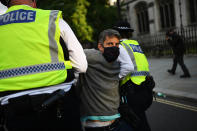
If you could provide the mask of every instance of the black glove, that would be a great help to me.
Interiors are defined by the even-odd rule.
[[[152,90],[153,90],[153,89],[155,86],[155,82],[152,76],[146,76],[146,80],[143,82],[141,84],[142,87],[147,87]]]

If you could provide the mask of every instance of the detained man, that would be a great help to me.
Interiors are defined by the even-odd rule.
[[[122,52],[122,47],[119,48],[119,42],[120,36],[118,32],[112,29],[108,29],[101,32],[99,36],[98,46],[98,50],[94,49],[88,49],[84,50],[88,63],[88,69],[85,73],[80,74],[78,84],[79,88],[76,88],[80,90],[78,90],[81,103],[80,102],[81,121],[85,131],[109,131],[107,130],[114,131],[132,131],[131,127],[124,121],[120,119],[120,114],[118,113],[118,109],[120,101],[119,90],[119,82],[120,78],[129,73],[133,70],[132,63],[127,53],[128,52]],[[122,54],[126,60],[123,62],[119,61],[119,53],[121,58]],[[121,64],[124,63],[124,66]]]

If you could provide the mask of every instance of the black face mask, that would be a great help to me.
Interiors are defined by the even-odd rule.
[[[114,46],[112,47],[106,47],[105,46],[103,55],[107,62],[110,62],[108,63],[115,61],[118,57],[120,53],[119,50],[119,48]]]

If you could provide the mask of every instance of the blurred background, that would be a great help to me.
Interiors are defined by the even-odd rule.
[[[117,21],[122,20],[129,22],[132,28],[135,30],[133,34],[133,39],[138,40],[147,56],[155,56],[159,57],[172,55],[171,49],[165,39],[165,33],[167,30],[172,28],[176,30],[179,34],[183,36],[185,42],[186,48],[186,54],[197,54],[197,0],[55,0],[38,0],[38,7],[46,9],[58,9],[63,11],[63,17],[69,24],[74,31],[80,41],[85,48],[88,48],[95,45],[93,44],[97,42],[97,37],[100,31],[107,28],[111,28]]]
[[[64,20],[68,22],[72,29],[75,33],[77,37],[84,47],[88,47],[87,48],[97,41],[98,34],[104,29],[112,27],[112,26],[118,19],[117,7],[116,6],[112,1],[106,0],[38,0],[37,6],[40,8],[47,9],[57,9],[62,11]]]
[[[186,54],[197,54],[197,0],[37,0],[37,4],[38,8],[49,9],[55,9],[63,11],[63,18],[67,21],[82,44],[84,48],[91,48],[95,46],[97,41],[98,34],[103,30],[107,28],[112,28],[117,21],[122,20],[129,22],[131,26],[134,30],[132,39],[138,40],[147,56],[168,56],[172,55],[171,49],[165,39],[165,32],[169,29],[173,28],[183,37],[186,47]],[[0,14],[2,14],[2,10],[6,7],[0,6],[1,10]]]
[[[182,36],[185,42],[186,48],[186,54],[197,54],[197,0],[124,0],[120,2],[122,19],[127,20],[131,25],[135,31],[133,35],[143,46],[145,53],[149,56],[167,56],[173,54],[169,46],[166,42],[165,37],[165,32],[169,29],[173,28]]]
[[[69,24],[84,48],[91,48],[96,47],[97,39],[98,36],[101,31],[107,28],[111,28],[120,20],[128,22],[134,30],[132,39],[137,40],[140,44],[149,61],[150,66],[150,70],[156,82],[156,87],[154,90],[156,93],[157,100],[154,100],[153,105],[148,109],[147,114],[152,131],[197,131],[197,127],[196,123],[197,119],[197,48],[197,0],[38,0],[37,4],[38,8],[47,9],[56,9],[62,11],[64,20]],[[172,51],[165,38],[166,31],[173,28],[184,40],[186,51],[185,62],[191,73],[191,79],[180,79],[179,76],[182,73],[180,67],[178,66],[176,75],[172,76],[166,70],[172,65]],[[7,8],[0,3],[0,14],[4,14]]]

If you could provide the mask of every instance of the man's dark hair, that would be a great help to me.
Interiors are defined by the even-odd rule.
[[[98,40],[98,44],[99,43],[103,44],[106,39],[106,37],[118,37],[116,38],[120,39],[120,35],[119,32],[113,29],[107,29],[103,31],[102,31],[99,36]]]

